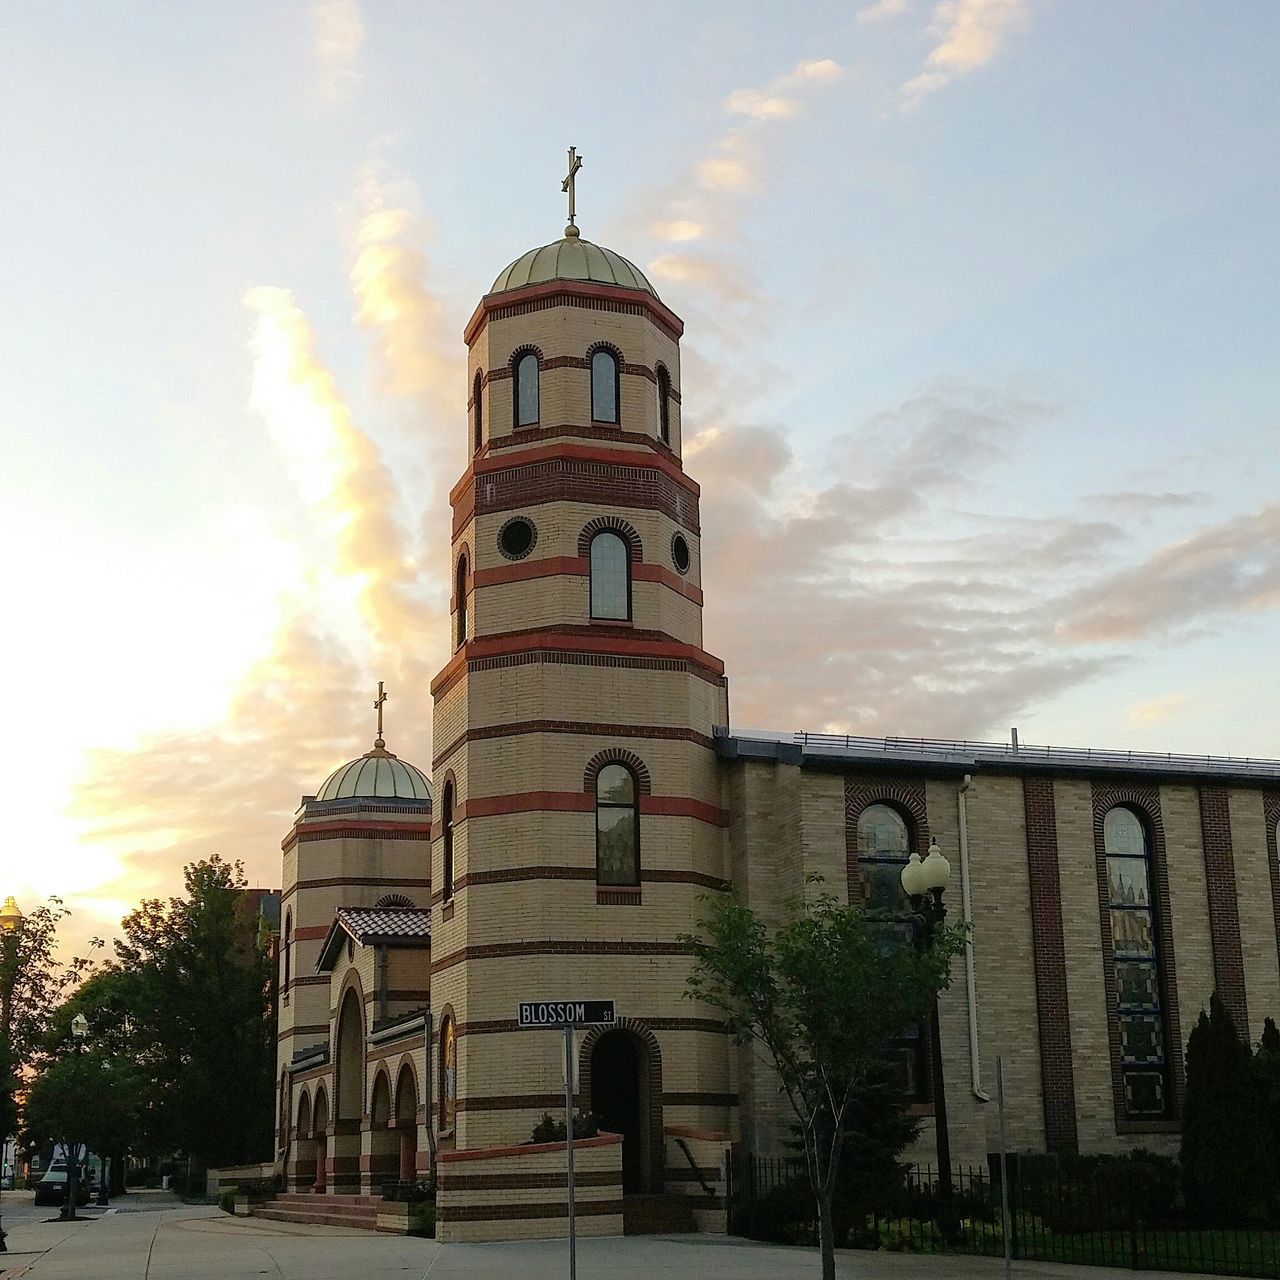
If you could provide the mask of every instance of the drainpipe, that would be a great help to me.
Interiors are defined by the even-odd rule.
[[[972,1094],[980,1102],[991,1102],[990,1096],[981,1086],[975,966],[974,958],[971,897],[969,872],[966,795],[972,785],[972,776],[966,773],[957,794],[962,908],[963,923],[966,931],[964,953]]]

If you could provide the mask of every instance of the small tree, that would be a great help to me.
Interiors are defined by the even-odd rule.
[[[68,1177],[66,1216],[75,1216],[71,1170],[79,1144],[100,1154],[126,1145],[140,1102],[141,1080],[127,1063],[94,1050],[80,1052],[73,1050],[47,1060],[44,1068],[32,1081],[25,1104],[26,1135],[30,1144],[59,1143],[67,1153]]]
[[[931,946],[917,951],[894,924],[821,892],[813,878],[814,893],[797,907],[797,916],[771,933],[757,914],[731,896],[721,899],[700,926],[703,935],[682,937],[694,957],[685,995],[724,1011],[736,1043],[758,1045],[777,1073],[781,1088],[797,1118],[810,1185],[817,1204],[823,1278],[835,1277],[833,1198],[841,1170],[850,1109],[862,1089],[881,1078],[887,1045],[928,1015],[935,993],[948,984],[951,958],[963,948],[963,929],[938,928]]]
[[[1262,1187],[1242,1172],[1267,1168],[1269,1161],[1260,1129],[1258,1100],[1250,1051],[1240,1037],[1225,1005],[1215,991],[1207,1014],[1202,1010],[1188,1040],[1186,1056],[1186,1080],[1181,1153],[1183,1189],[1190,1212],[1224,1223],[1254,1210]]]
[[[1253,1060],[1253,1067],[1264,1136],[1263,1146],[1269,1158],[1268,1176],[1267,1180],[1273,1218],[1280,1209],[1280,1032],[1274,1019],[1269,1017],[1265,1019],[1262,1036]]]

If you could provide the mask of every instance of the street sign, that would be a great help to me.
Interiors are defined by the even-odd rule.
[[[520,1029],[547,1029],[571,1026],[612,1025],[616,1020],[615,1002],[611,1000],[592,999],[588,1000],[562,1000],[528,1001],[518,1003],[517,1023]]]
[[[564,1089],[567,1209],[569,1242],[569,1280],[576,1280],[576,1252],[573,1089],[573,1031],[575,1027],[604,1025],[611,1026],[616,1023],[615,1001],[611,999],[518,1001],[517,1024],[519,1029],[562,1029],[564,1038]]]

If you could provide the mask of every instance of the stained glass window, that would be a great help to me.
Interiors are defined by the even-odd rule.
[[[594,537],[590,547],[590,613],[592,618],[615,620],[626,620],[630,618],[630,561],[629,550],[621,535],[605,530]]]
[[[872,804],[863,809],[858,821],[858,868],[864,907],[897,912],[903,907],[900,881],[902,866],[906,863],[911,849],[910,834],[906,821],[897,810],[885,804]]]
[[[1160,995],[1159,959],[1155,923],[1151,868],[1147,829],[1137,814],[1126,807],[1115,807],[1104,817],[1104,838],[1118,1018],[1125,1103],[1128,1114],[1134,1118],[1166,1115],[1166,1037]]]
[[[538,424],[539,418],[539,361],[536,352],[525,352],[518,360],[515,367],[514,386],[514,426],[519,427]]]
[[[592,354],[591,373],[592,418],[594,422],[619,423],[619,366],[616,354],[606,349],[599,349]]]

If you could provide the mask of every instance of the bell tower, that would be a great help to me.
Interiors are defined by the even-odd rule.
[[[474,1149],[523,1143],[542,1115],[563,1105],[563,1045],[556,1036],[515,1030],[515,1002],[532,998],[614,997],[621,1028],[578,1037],[577,1104],[624,1134],[624,1179],[632,1190],[661,1189],[665,1180],[664,1131],[673,1125],[729,1133],[733,1123],[728,1041],[713,1012],[682,999],[689,960],[677,940],[705,912],[699,896],[726,888],[725,827],[712,734],[728,719],[723,664],[703,649],[699,489],[681,465],[680,339],[684,328],[637,267],[618,254],[583,240],[572,220],[561,239],[524,254],[501,273],[468,322],[468,467],[451,492],[452,655],[434,681],[432,1001],[440,1061],[435,1122],[445,1148]]]

